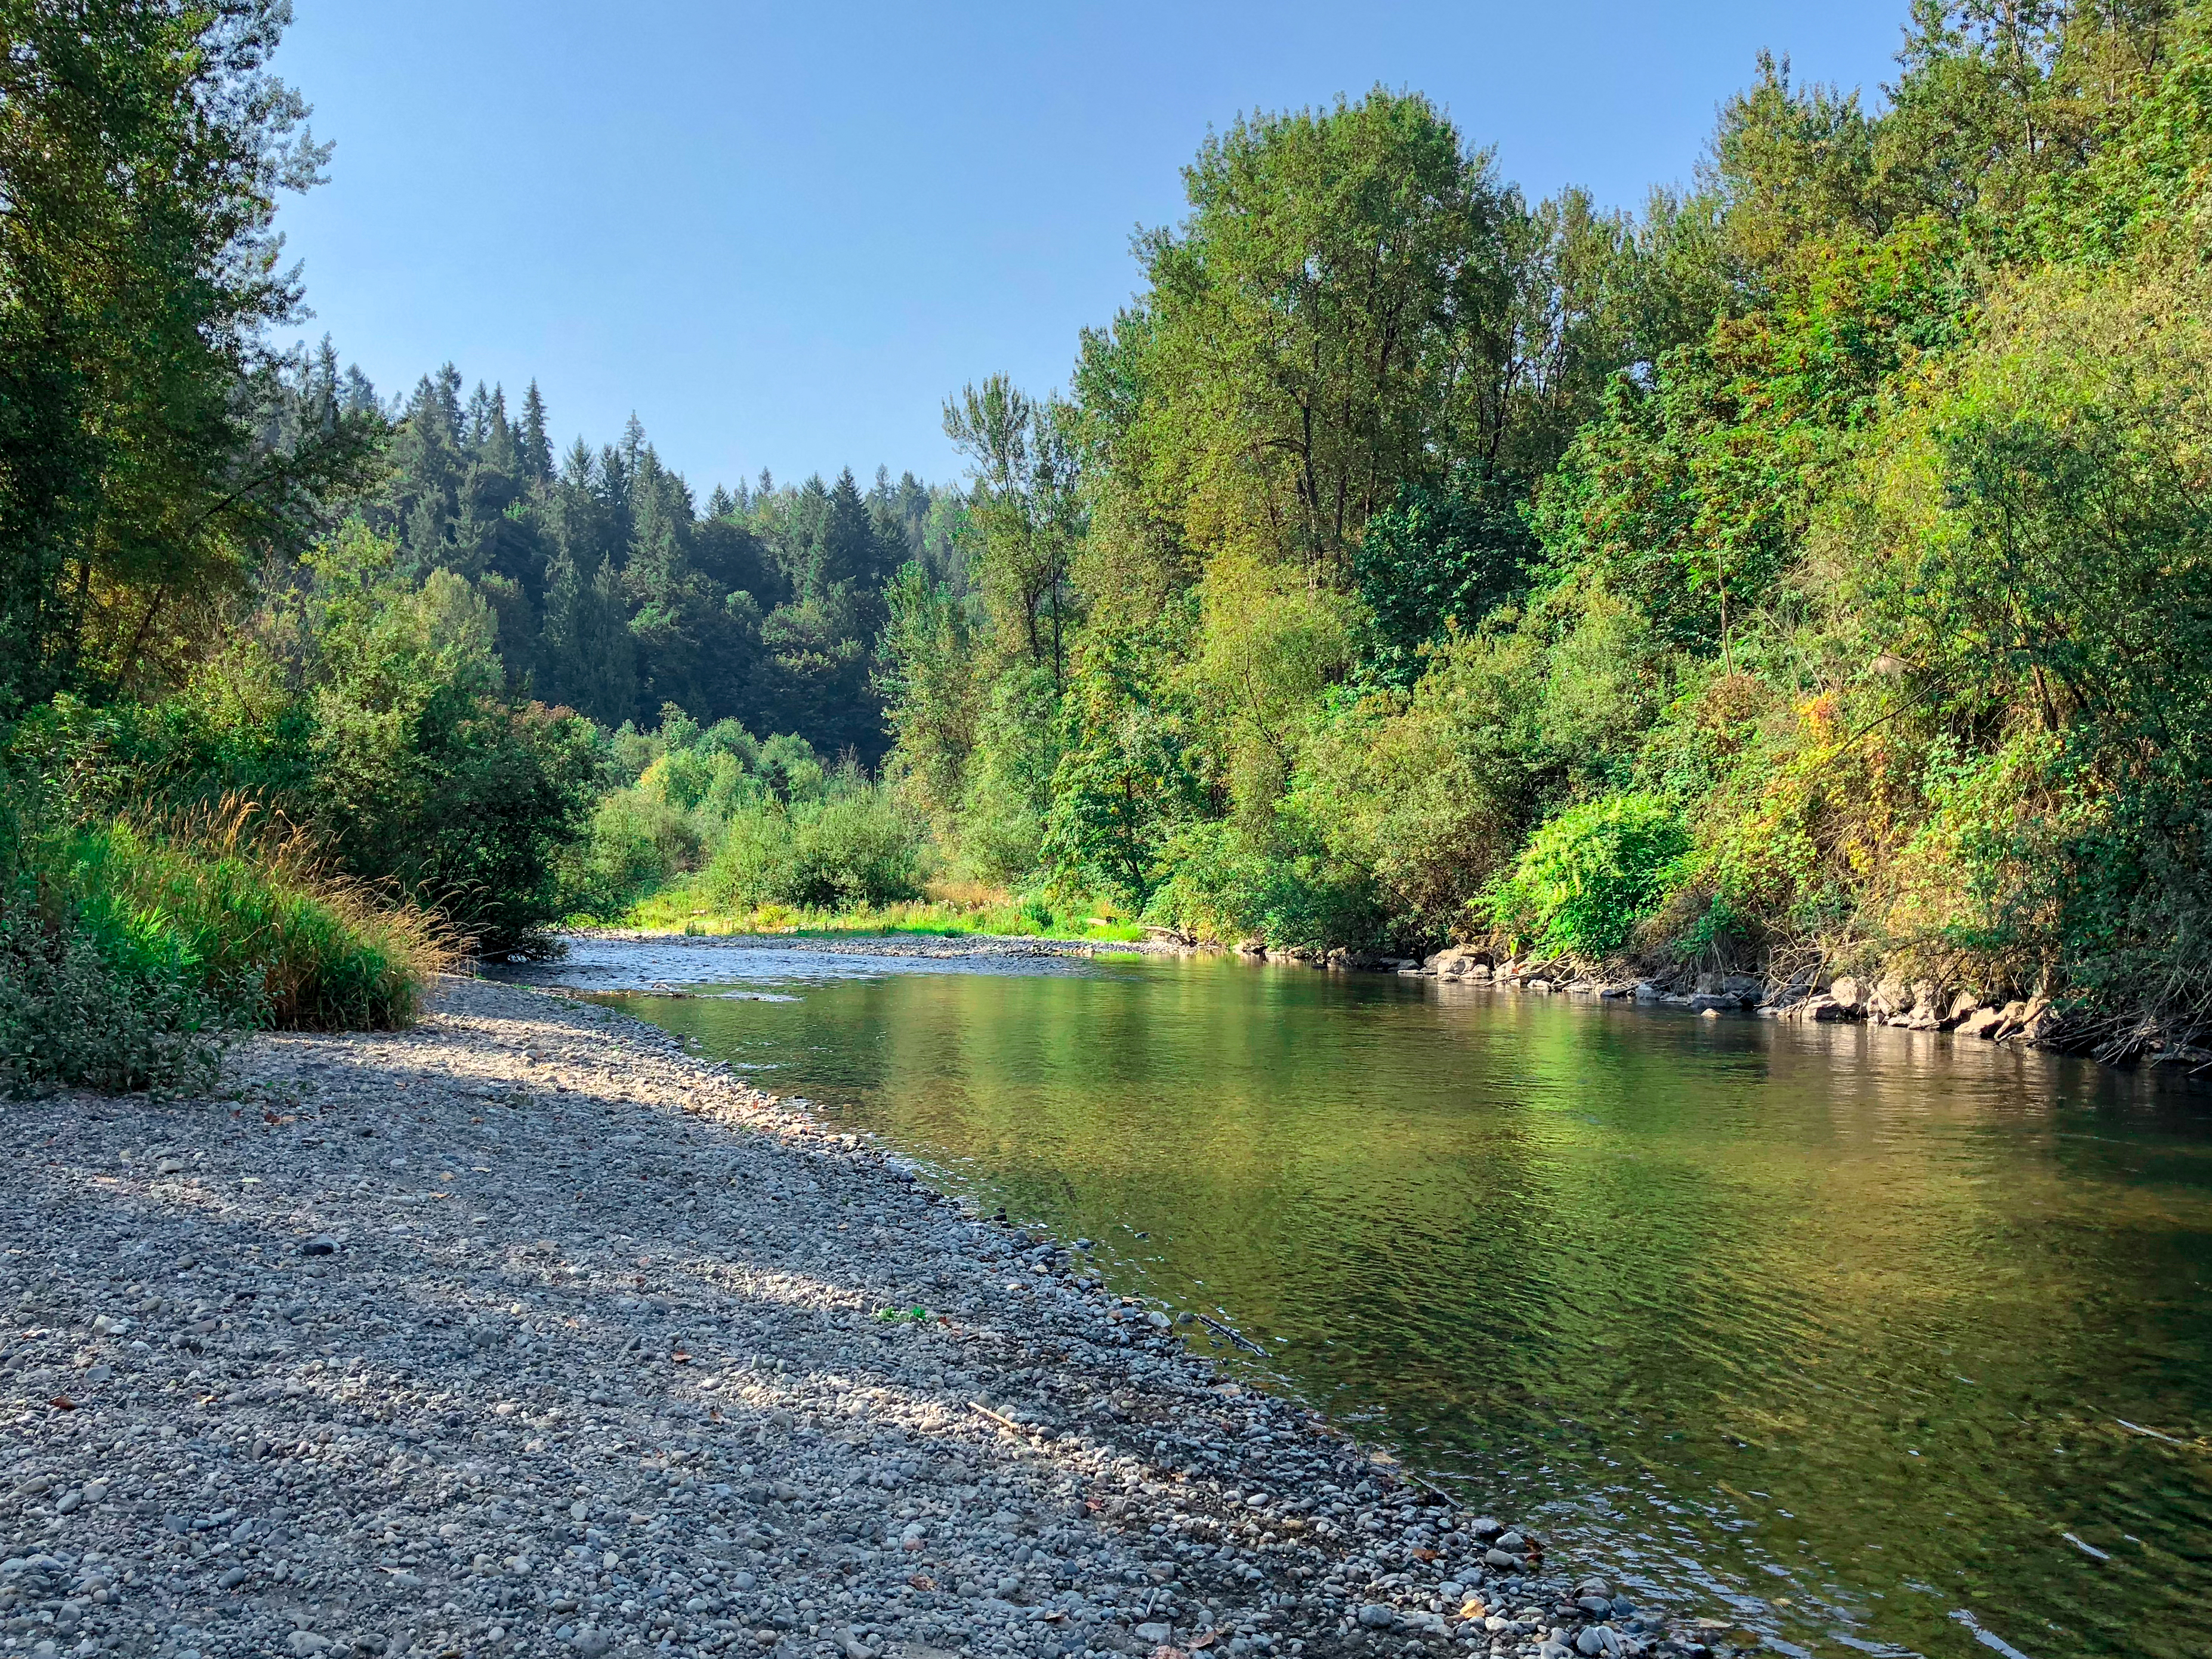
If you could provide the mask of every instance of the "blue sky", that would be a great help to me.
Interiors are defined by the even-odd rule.
[[[1425,90],[1534,197],[1578,182],[1610,204],[1638,205],[1650,185],[1688,178],[1723,96],[1746,82],[1761,46],[1790,54],[1799,76],[1873,88],[1892,71],[1904,0],[1797,6],[1583,0],[1532,4],[1079,3],[1012,6],[745,5],[643,0],[623,7],[547,0],[301,0],[276,66],[314,104],[316,136],[337,142],[329,185],[287,204],[280,217],[323,331],[388,394],[450,358],[471,381],[540,382],[559,439],[611,440],[634,410],[660,452],[699,491],[771,468],[780,480],[850,464],[865,480],[878,462],[950,480],[958,463],[938,428],[940,398],[962,382],[1003,368],[1036,391],[1065,382],[1080,326],[1106,321],[1135,288],[1130,233],[1181,216],[1181,168],[1206,133],[1246,110],[1319,104],[1378,83]]]

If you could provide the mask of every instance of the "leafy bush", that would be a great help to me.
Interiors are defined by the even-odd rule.
[[[719,848],[700,881],[700,894],[720,909],[740,910],[775,902],[811,910],[878,906],[920,897],[922,889],[921,828],[900,808],[889,790],[848,773],[823,799],[788,804],[771,799],[755,804],[730,819]]]
[[[905,902],[921,896],[924,829],[884,787],[870,782],[852,764],[830,771],[803,738],[788,733],[757,741],[732,720],[703,730],[672,704],[657,733],[617,732],[611,745],[617,774],[635,767],[635,781],[602,797],[585,835],[562,860],[562,891],[568,913],[611,919],[624,916],[665,888],[672,903],[687,896],[726,912],[772,904],[815,911]]]
[[[1231,823],[1190,821],[1176,828],[1162,863],[1172,872],[1152,896],[1144,915],[1152,922],[1222,942],[1257,936],[1273,946],[1366,946],[1379,942],[1386,926],[1370,876],[1333,858],[1286,815],[1277,836],[1261,842]]]
[[[562,849],[581,828],[598,785],[600,738],[580,716],[505,696],[486,605],[463,579],[441,570],[417,585],[393,573],[392,545],[353,524],[312,557],[302,586],[277,587],[179,694],[159,703],[92,707],[64,696],[26,716],[10,737],[10,751],[46,776],[69,778],[74,811],[82,817],[211,809],[227,795],[243,795],[310,830],[336,870],[400,891],[441,911],[486,955],[520,950],[561,914],[555,866]]]
[[[1353,580],[1370,612],[1360,632],[1362,665],[1375,679],[1402,689],[1412,685],[1424,669],[1424,647],[1442,642],[1451,624],[1468,631],[1524,585],[1537,548],[1510,490],[1495,483],[1462,496],[1405,483],[1393,502],[1370,520],[1353,560]]]
[[[560,876],[563,914],[610,919],[621,916],[641,898],[659,889],[697,857],[702,838],[690,818],[662,794],[647,787],[616,790],[601,798],[582,838],[562,856]]]
[[[1478,902],[1478,912],[1518,948],[1528,946],[1544,955],[1595,958],[1616,953],[1626,945],[1637,924],[1654,911],[1666,893],[1674,867],[1689,848],[1689,836],[1677,812],[1650,797],[1622,793],[1564,811],[1536,832],[1513,866]]]
[[[205,1086],[213,1082],[226,1029],[218,1001],[196,983],[189,964],[175,961],[159,927],[101,933],[64,908],[52,911],[41,902],[35,882],[18,877],[0,896],[0,1094],[16,1098],[56,1086],[83,1086],[108,1092]]]

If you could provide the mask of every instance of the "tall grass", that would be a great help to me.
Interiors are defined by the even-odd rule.
[[[434,976],[454,961],[457,944],[435,916],[331,872],[304,836],[234,798],[182,818],[9,826],[0,905],[0,1091],[18,1095],[60,1083],[112,1089],[191,1086],[210,1081],[223,1040],[240,1029],[392,1029],[411,1022]]]
[[[453,964],[459,945],[438,917],[411,903],[388,902],[368,884],[334,872],[304,832],[260,815],[251,802],[232,796],[211,809],[161,824],[125,820],[71,837],[66,865],[82,912],[131,932],[158,931],[243,1023],[295,1030],[394,1029],[413,1020],[431,979]]]

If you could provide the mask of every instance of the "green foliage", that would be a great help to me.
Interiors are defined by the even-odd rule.
[[[623,916],[638,901],[661,888],[680,871],[696,866],[702,839],[690,816],[659,790],[633,787],[611,791],[601,798],[577,844],[568,851],[561,863],[561,908],[564,915],[611,919]]]
[[[1690,846],[1680,814],[1650,797],[1627,794],[1606,797],[1568,809],[1535,831],[1512,866],[1482,898],[1483,919],[1519,949],[1529,948],[1544,957],[1571,956],[1593,961],[1616,954],[1626,945],[1638,925],[1656,910],[1670,884],[1674,865]]]
[[[614,742],[619,769],[625,759],[641,767],[635,782],[603,795],[586,830],[562,862],[562,894],[567,913],[615,921],[655,896],[701,914],[742,914],[766,905],[817,911],[897,903],[921,896],[926,830],[890,786],[868,780],[850,764],[827,769],[804,739],[790,733],[757,741],[732,720],[704,728],[671,706],[653,734],[627,728]]]
[[[526,948],[532,934],[556,915],[554,860],[585,811],[596,764],[592,732],[580,722],[542,708],[514,705],[502,693],[488,609],[465,582],[450,572],[434,572],[417,587],[393,573],[393,547],[355,525],[310,562],[317,581],[305,597],[303,622],[313,645],[315,779],[307,813],[349,872],[392,882],[444,913],[489,955]]]
[[[969,762],[977,744],[981,690],[969,606],[921,562],[908,562],[886,591],[887,621],[879,647],[878,688],[884,698],[887,721],[894,733],[898,768],[909,796],[948,839],[964,801]]]
[[[1423,668],[1423,648],[1440,643],[1450,625],[1470,629],[1518,592],[1535,550],[1534,541],[1514,501],[1496,489],[1469,495],[1443,495],[1410,483],[1401,486],[1395,501],[1370,519],[1353,561],[1353,580],[1369,613],[1363,641],[1363,665],[1380,683],[1402,689],[1410,687]]]
[[[1070,580],[1072,552],[1082,532],[1082,512],[1075,488],[1075,454],[1068,437],[1073,412],[1057,402],[1034,403],[1001,374],[966,388],[944,407],[944,431],[972,459],[971,486],[964,537],[970,549],[967,574],[1000,640],[1032,670],[1048,670],[1056,690],[1065,669],[1073,599]]]
[[[1131,666],[1109,654],[1087,665],[1079,681],[1072,735],[1052,775],[1050,816],[1042,849],[1045,865],[1060,886],[1109,893],[1133,911],[1143,912],[1166,872],[1166,860],[1176,823],[1192,814],[1197,791],[1180,727],[1131,681]]]
[[[70,689],[104,694],[172,680],[204,634],[211,612],[263,558],[291,555],[325,525],[332,492],[358,487],[381,432],[378,416],[345,404],[333,362],[283,359],[261,344],[269,330],[293,319],[301,299],[272,228],[278,192],[313,185],[326,153],[307,141],[304,105],[265,69],[290,9],[278,0],[222,0],[191,7],[111,0],[59,8],[41,0],[9,0],[0,9],[7,47],[0,69],[0,715]]]
[[[882,706],[870,678],[892,574],[910,561],[965,588],[964,505],[955,494],[880,470],[867,488],[849,471],[779,487],[764,473],[756,485],[713,490],[702,507],[684,478],[665,466],[635,419],[612,445],[575,444],[556,460],[546,439],[548,412],[534,382],[515,421],[501,387],[465,389],[459,369],[446,364],[393,405],[390,473],[354,503],[366,524],[397,548],[397,572],[413,581],[447,568],[473,584],[495,615],[495,652],[510,690],[577,709],[605,728],[651,722],[672,703],[711,723],[730,718],[754,730],[797,731],[823,753],[850,751],[873,765],[887,747]]]
[[[921,896],[921,847],[917,828],[885,788],[844,773],[819,799],[789,803],[770,799],[742,811],[729,821],[716,853],[697,883],[696,892],[721,911],[742,911],[772,903],[802,908],[837,910],[883,906]]]
[[[70,777],[41,766],[53,753],[46,733],[16,728],[1,760],[12,787],[0,838],[0,1092],[20,1093],[65,1084],[109,1090],[209,1087],[227,1035],[250,1025],[318,1030],[394,1027],[411,1021],[430,981],[451,956],[443,927],[416,907],[391,904],[358,884],[330,875],[301,834],[281,835],[241,800],[213,811],[118,817],[83,811]]]
[[[142,1089],[187,1090],[212,1084],[224,1034],[218,1006],[180,965],[161,958],[161,939],[94,930],[68,914],[49,915],[32,884],[19,878],[0,899],[0,1096],[18,1097],[58,1086],[81,1086],[112,1093]]]
[[[1188,820],[1172,831],[1160,862],[1169,874],[1151,896],[1144,914],[1147,920],[1195,936],[1226,940],[1261,938],[1272,947],[1365,948],[1382,941],[1386,925],[1369,873],[1332,857],[1326,847],[1293,817],[1286,817],[1268,836],[1255,836],[1233,822]]]
[[[2191,965],[2212,922],[2203,805],[2212,785],[2212,606],[2206,600],[2212,520],[2194,479],[2212,447],[2212,332],[2203,321],[2212,288],[2203,272],[2087,275],[2053,269],[2022,278],[1997,295],[1978,344],[1923,384],[1870,447],[1859,489],[1839,502],[1829,533],[1856,556],[1838,568],[1838,594],[1864,648],[1886,652],[1907,720],[1956,744],[2012,759],[1988,774],[2004,780],[2016,820],[2004,835],[1954,849],[1991,903],[1973,922],[2100,1001],[2196,1018],[2212,1003]],[[1887,924],[1893,933],[1960,924],[1923,902]],[[1989,864],[2021,873],[1993,881]]]
[[[311,1030],[390,1029],[410,1023],[445,950],[439,928],[420,911],[379,904],[362,888],[324,875],[303,844],[270,844],[251,835],[250,812],[239,804],[224,817],[155,830],[127,821],[76,832],[51,850],[46,874],[81,924],[97,939],[128,941],[128,952],[110,952],[138,973],[182,977],[196,984],[232,1023]]]

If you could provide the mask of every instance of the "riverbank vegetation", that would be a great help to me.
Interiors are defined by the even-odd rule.
[[[2126,1054],[2207,1024],[2212,639],[2205,568],[2211,27],[2199,6],[1915,4],[1894,83],[1869,96],[1802,82],[1770,58],[1725,109],[1696,177],[1625,212],[1571,190],[1532,202],[1426,98],[1390,91],[1232,122],[1185,169],[1188,215],[1137,240],[1138,297],[1080,338],[1066,386],[1036,394],[989,374],[946,400],[944,428],[969,461],[957,489],[876,474],[714,488],[702,504],[633,422],[615,443],[559,447],[535,383],[515,403],[446,367],[388,399],[333,351],[273,344],[301,310],[270,228],[276,195],[320,178],[300,100],[266,73],[284,10],[274,0],[147,1],[62,20],[15,5],[0,140],[0,362],[9,412],[0,426],[0,735],[9,783],[6,913],[11,1079],[64,1074],[44,1038],[88,999],[141,1012],[103,1076],[170,1075],[158,1032],[401,1019],[441,951],[533,951],[564,919],[698,927],[863,925],[1182,936],[1390,955],[1461,942],[1642,969],[1878,974],[2069,1006],[2074,1039]]]
[[[1726,108],[1695,184],[1623,214],[1574,192],[1529,202],[1425,98],[1395,92],[1232,124],[1187,169],[1189,216],[1139,240],[1143,292],[1083,341],[1069,391],[1036,400],[994,379],[948,404],[947,428],[974,458],[966,582],[911,569],[893,588],[885,643],[895,781],[955,869],[1109,892],[1146,920],[1216,936],[1413,952],[1455,935],[1543,955],[1887,974],[2076,1001],[2082,1037],[2123,1053],[2204,1024],[2212,656],[2206,565],[2208,29],[2195,6],[1916,6],[1895,83],[1877,100],[1797,80],[1775,59]]]

